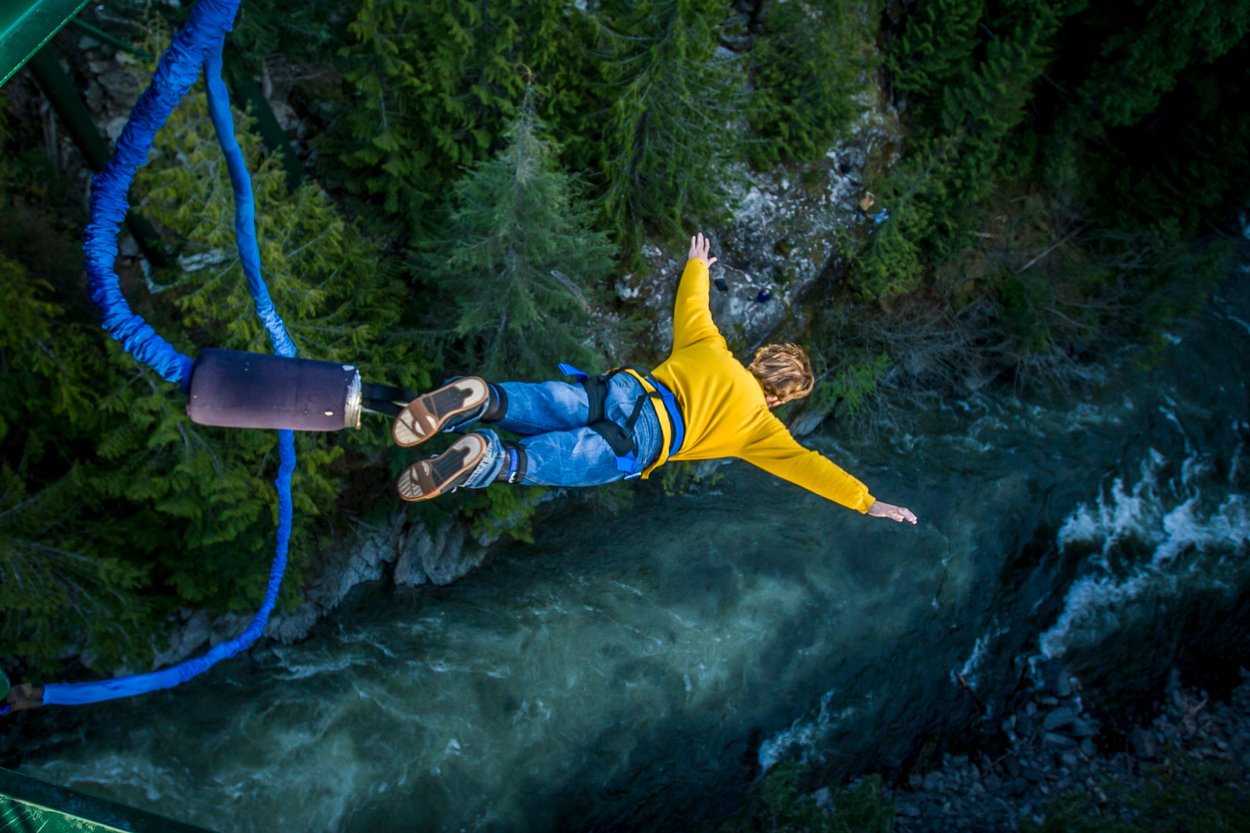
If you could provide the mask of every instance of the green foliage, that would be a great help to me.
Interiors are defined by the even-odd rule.
[[[894,829],[895,813],[892,803],[883,796],[883,783],[879,775],[870,775],[848,786],[830,792],[829,799],[832,811],[828,811],[819,805],[813,795],[802,790],[800,783],[806,774],[801,764],[790,762],[776,765],[760,782],[737,817],[720,824],[715,829],[723,833],[743,831],[761,831],[765,833],[889,833]]]
[[[1075,792],[1052,800],[1043,809],[1045,820],[1039,824],[1023,816],[1019,822],[1022,833],[1219,833],[1248,830],[1247,821],[1250,816],[1250,793],[1243,778],[1227,762],[1197,761],[1174,749],[1162,764],[1147,766],[1139,775],[1119,778],[1106,790],[1110,802],[1100,806],[1088,791]]]
[[[862,218],[858,227],[844,237],[843,243],[849,259],[848,285],[859,297],[885,300],[917,290],[931,273],[940,241],[936,230],[941,226],[949,227],[962,212],[962,207],[951,204],[943,177],[948,167],[948,160],[955,151],[952,141],[934,141],[897,165],[880,187],[876,215]],[[934,204],[941,205],[946,213],[938,214]]]
[[[109,494],[181,520],[180,535],[171,541],[167,531],[140,537],[155,550],[167,581],[184,601],[214,606],[253,607],[263,594],[276,517],[272,488],[265,474],[277,463],[273,434],[207,428],[189,423],[172,393],[141,370],[103,400],[102,410],[114,416],[113,428],[101,437],[101,450],[114,464],[99,488]],[[325,360],[360,362],[363,374],[418,387],[429,381],[407,343],[390,330],[399,320],[403,289],[374,247],[340,217],[323,192],[310,183],[291,194],[275,161],[262,157],[254,135],[239,133],[250,163],[257,206],[257,233],[271,295],[302,355]],[[157,138],[151,162],[139,180],[146,215],[183,243],[184,263],[209,263],[167,287],[151,310],[175,342],[194,353],[188,341],[267,353],[267,338],[254,315],[236,254],[229,181],[199,96],[189,96]],[[343,445],[314,435],[300,435],[296,441],[301,464],[292,483],[296,525],[291,559],[292,579],[284,586],[284,600],[295,601],[309,550],[298,543],[310,539],[314,517],[334,508],[342,484],[327,466],[343,454]],[[362,444],[380,453],[381,437],[368,437]]]
[[[602,164],[607,222],[627,253],[636,250],[647,225],[663,234],[680,234],[686,220],[714,218],[724,211],[727,194],[725,183],[736,140],[728,125],[737,111],[738,64],[717,54],[717,32],[729,11],[725,0],[621,0],[604,4],[607,10],[604,43],[607,53],[602,70],[606,94],[611,100],[603,133]]]
[[[99,507],[99,495],[92,490],[91,465],[76,463],[71,456],[97,419],[93,375],[104,369],[100,360],[78,360],[91,345],[86,328],[65,320],[63,308],[54,302],[50,285],[32,277],[22,265],[0,253],[0,301],[7,313],[0,323],[0,369],[6,382],[0,399],[0,594],[0,607],[6,611],[0,626],[0,655],[23,655],[45,670],[71,644],[95,654],[106,668],[126,658],[142,658],[148,649],[135,634],[150,612],[136,592],[146,581],[147,567],[101,553],[112,536],[86,533],[79,522]]]
[[[834,143],[858,112],[853,99],[861,84],[860,77],[872,68],[865,55],[876,31],[866,31],[868,22],[874,19],[873,3],[863,10],[839,0],[800,0],[765,6],[765,31],[751,51],[750,60],[754,90],[746,113],[757,136],[746,149],[756,167],[775,165],[783,160],[809,162],[821,157]]]
[[[1118,227],[1130,228],[1174,221],[1185,238],[1209,233],[1211,223],[1244,209],[1250,190],[1250,114],[1239,104],[1250,92],[1250,37],[1211,64],[1188,69],[1176,79],[1174,90],[1159,101],[1159,115],[1151,120],[1147,129],[1128,127],[1108,131],[1087,155],[1087,170],[1100,187],[1091,190],[1088,199]]]
[[[444,331],[452,328],[460,344],[458,364],[497,379],[546,377],[559,359],[594,367],[604,363],[591,346],[596,334],[592,315],[600,284],[612,268],[613,249],[603,233],[591,230],[592,213],[580,199],[578,183],[559,169],[556,144],[543,136],[543,127],[528,99],[508,133],[508,146],[455,184],[449,236],[425,262],[430,282],[439,286],[450,296],[454,311],[434,309]]]
[[[702,488],[714,488],[725,477],[719,465],[708,472],[708,463],[680,462],[682,461],[665,463],[658,471],[660,483],[665,495],[670,496],[685,494]]]
[[[984,0],[934,0],[914,5],[908,12],[902,33],[890,51],[889,60],[895,90],[922,112],[921,122],[931,119],[934,111],[941,113],[942,91],[961,82],[971,74],[978,38],[977,28],[985,8]]]
[[[984,44],[984,60],[964,82],[945,90],[942,124],[943,133],[958,137],[958,153],[951,157],[952,184],[948,187],[953,198],[972,203],[991,193],[995,184],[997,167],[1002,163],[1008,135],[1024,121],[1033,86],[1045,70],[1050,54],[1050,41],[1058,30],[1060,20],[1057,13],[1045,2],[1026,5],[1019,15],[1006,16],[999,22],[996,34]]]
[[[841,362],[841,368],[833,378],[819,381],[812,393],[809,408],[837,413],[848,418],[854,418],[860,414],[876,394],[880,381],[893,364],[889,354],[881,353],[858,361]]]
[[[73,237],[81,220],[74,201],[21,125],[13,124],[0,97],[0,208],[7,218],[0,231],[0,359],[0,571],[0,656],[21,655],[45,671],[71,646],[93,653],[104,668],[126,659],[142,661],[150,652],[142,636],[152,614],[139,592],[148,574],[147,567],[128,558],[126,549],[112,550],[118,533],[107,526],[91,527],[103,510],[91,477],[100,466],[90,460],[91,438],[101,423],[99,387],[112,377],[99,345],[98,325],[84,314],[85,299],[67,302],[64,294],[81,291],[76,279],[81,265]]]
[[[471,533],[479,539],[494,540],[506,535],[515,540],[533,544],[532,520],[546,490],[538,487],[517,488],[498,485],[493,488],[475,491],[464,507],[469,520]]]
[[[908,18],[898,49],[892,53],[896,88],[915,102],[917,135],[911,157],[925,160],[927,185],[915,194],[932,216],[944,219],[962,215],[961,206],[975,203],[993,191],[1008,148],[1008,137],[1025,119],[1035,82],[1043,75],[1051,55],[1051,43],[1062,21],[1062,11],[1045,2],[1026,2],[1005,7],[992,17],[981,17],[987,12],[983,4],[948,1],[922,5]],[[948,221],[931,229],[945,236],[957,237],[964,229]],[[941,160],[936,167],[928,160]]]
[[[1250,30],[1250,4],[1242,0],[1192,0],[1182,3],[1154,0],[1147,2],[1095,2],[1071,33],[1083,43],[1096,44],[1096,56],[1076,90],[1085,110],[1098,113],[1097,123],[1109,126],[1132,125],[1156,110],[1164,95],[1175,87],[1181,75],[1191,67],[1208,64],[1238,44]]]
[[[343,4],[334,0],[269,0],[264,3],[242,3],[228,43],[252,61],[260,64],[279,52],[287,60],[304,64],[321,62],[345,45],[346,29],[348,11]]]
[[[865,298],[886,300],[916,290],[930,273],[931,259],[925,246],[926,234],[933,226],[931,210],[920,199],[903,197],[897,200],[886,200],[893,210],[878,223],[866,219],[860,231],[863,236],[862,249],[853,249],[848,284],[856,293]]]
[[[90,481],[77,466],[34,494],[27,493],[23,477],[3,462],[0,466],[0,602],[6,613],[0,624],[0,652],[29,658],[41,670],[50,670],[69,645],[93,655],[100,668],[107,669],[127,659],[142,661],[151,654],[143,638],[150,624],[151,608],[138,593],[147,583],[148,569],[119,557],[100,555],[92,539],[71,527],[85,501],[83,493]]]
[[[970,308],[989,329],[980,335],[987,358],[1016,372],[1050,378],[1074,357],[1124,337],[1155,343],[1164,327],[1204,298],[1224,249],[1196,239],[1250,198],[1250,120],[1234,100],[1250,88],[1245,32],[1250,28],[1250,3],[1188,4],[1025,0],[1009,4],[936,2],[903,5],[887,58],[894,90],[905,101],[909,135],[900,160],[869,185],[890,218],[879,226],[864,225],[844,242],[849,264],[846,287],[858,297],[892,303],[935,291],[957,310]],[[1139,254],[1153,252],[1153,264]]]
[[[346,113],[340,131],[327,146],[350,173],[343,182],[361,194],[379,200],[383,211],[410,232],[431,228],[429,212],[461,168],[484,159],[499,146],[506,123],[513,116],[529,75],[545,78],[547,68],[563,50],[573,50],[572,27],[564,26],[567,4],[554,0],[523,2],[519,0],[363,0],[349,29],[354,41],[342,51],[353,103]]]

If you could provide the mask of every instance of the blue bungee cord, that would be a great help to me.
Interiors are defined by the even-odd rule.
[[[293,359],[297,351],[274,307],[262,276],[254,219],[254,203],[250,178],[236,137],[226,87],[221,78],[222,52],[225,35],[231,28],[241,0],[198,0],[189,18],[162,57],[151,83],[137,103],[107,166],[92,179],[91,218],[85,234],[84,253],[92,300],[104,311],[104,327],[132,355],[171,382],[188,385],[193,362],[164,339],[131,310],[121,292],[114,265],[118,253],[117,236],[128,207],[128,190],[138,168],[146,163],[155,135],[204,69],[210,114],[228,167],[235,203],[235,229],[240,259],[257,314],[267,330],[275,355]],[[43,704],[76,705],[105,701],[177,686],[249,647],[263,632],[275,604],[286,567],[292,521],[291,478],[296,462],[293,430],[279,430],[280,467],[275,482],[279,500],[277,541],[264,601],[246,629],[234,639],[218,644],[203,655],[159,671],[93,682],[45,684],[43,691]]]

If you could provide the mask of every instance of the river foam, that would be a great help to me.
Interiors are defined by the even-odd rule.
[[[1199,454],[1185,457],[1175,476],[1162,455],[1152,449],[1140,466],[1140,478],[1128,488],[1120,477],[1091,503],[1082,503],[1064,520],[1057,537],[1060,552],[1090,547],[1094,552],[1067,591],[1062,609],[1054,623],[1039,636],[1038,645],[1043,658],[1057,658],[1073,647],[1095,645],[1136,615],[1147,615],[1159,601],[1194,591],[1238,587],[1250,571],[1244,551],[1250,539],[1250,514],[1245,496],[1233,493],[1212,508],[1204,498],[1204,483],[1211,472],[1207,459]],[[1110,555],[1119,556],[1112,565]]]

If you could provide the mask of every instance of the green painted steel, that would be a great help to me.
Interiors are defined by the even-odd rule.
[[[0,4],[0,85],[4,84],[35,53],[87,4],[90,0],[3,0]]]
[[[43,833],[116,833],[212,833],[202,828],[196,827],[24,775],[5,769],[0,769],[0,833],[27,833],[34,830]]]

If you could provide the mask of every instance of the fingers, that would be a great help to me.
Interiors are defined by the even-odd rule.
[[[876,501],[869,510],[870,515],[887,519],[897,522],[907,522],[914,525],[919,522],[915,514],[905,507],[897,506],[880,501]]]
[[[715,257],[710,260],[708,258],[710,250],[710,242],[701,232],[692,236],[689,258],[696,258],[705,260],[709,266],[716,261]]]
[[[905,507],[891,506],[885,516],[886,517],[896,522],[906,522],[916,525],[918,520],[914,513]]]

